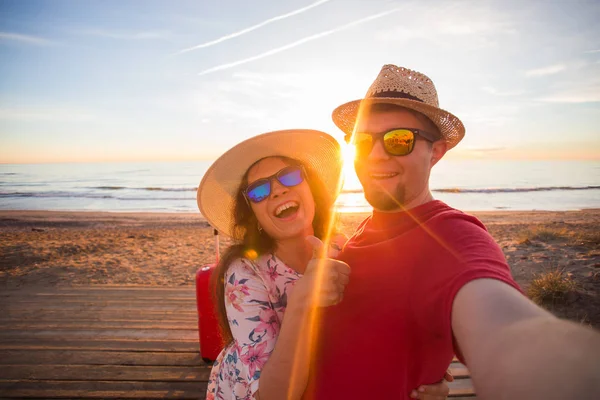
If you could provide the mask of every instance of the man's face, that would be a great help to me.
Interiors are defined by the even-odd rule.
[[[428,184],[431,167],[443,156],[445,149],[445,142],[441,141],[436,142],[432,145],[417,134],[413,151],[405,156],[395,156],[387,154],[381,140],[376,140],[370,153],[362,157],[357,157],[355,161],[355,169],[358,177],[364,189],[366,199],[376,210],[386,212],[397,211],[419,205],[419,201],[430,196]],[[397,128],[414,128],[428,131],[432,131],[411,112],[402,110],[372,113],[358,121],[357,132],[376,133],[382,133]]]

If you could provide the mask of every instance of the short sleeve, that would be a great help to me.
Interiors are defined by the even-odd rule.
[[[521,292],[519,285],[514,281],[502,250],[480,222],[472,216],[467,218],[450,218],[442,220],[432,227],[432,232],[435,232],[435,239],[439,245],[439,251],[429,256],[429,267],[432,272],[429,276],[430,284],[425,293],[430,294],[431,305],[429,309],[430,325],[439,329],[452,339],[455,352],[464,363],[461,353],[452,333],[451,318],[453,301],[456,295],[462,287],[471,281],[478,279],[493,279],[501,281]]]
[[[236,350],[229,362],[235,364],[235,374],[237,382],[234,388],[235,397],[246,398],[253,398],[259,387],[259,380],[262,369],[273,350],[280,328],[280,322],[269,296],[269,289],[250,261],[244,259],[240,259],[233,262],[225,275],[225,303],[227,315]],[[226,364],[229,360],[224,360]]]

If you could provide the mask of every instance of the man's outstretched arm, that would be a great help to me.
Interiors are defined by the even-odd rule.
[[[600,399],[600,332],[556,318],[527,299],[515,289],[500,281],[489,279],[480,279],[469,282],[457,293],[452,306],[452,330],[470,370],[478,398],[485,399],[545,399]]]

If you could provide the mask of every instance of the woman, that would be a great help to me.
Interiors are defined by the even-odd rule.
[[[333,306],[343,300],[343,291],[350,278],[350,268],[346,263],[332,259],[337,250],[330,247],[327,259],[321,260],[312,257],[318,252],[323,253],[320,240],[326,239],[332,220],[333,205],[340,188],[341,155],[338,143],[326,133],[310,130],[287,130],[268,133],[254,137],[235,146],[218,159],[207,171],[198,189],[198,204],[203,216],[218,230],[232,237],[237,242],[225,252],[213,275],[217,306],[225,347],[214,364],[208,386],[207,399],[255,399],[267,399],[301,398],[307,383],[314,328],[314,313],[320,307]],[[413,392],[419,398],[445,398],[448,390],[445,383],[422,386],[423,392]],[[343,240],[338,235],[332,247],[343,246]]]

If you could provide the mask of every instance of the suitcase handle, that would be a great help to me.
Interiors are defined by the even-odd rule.
[[[220,255],[219,236],[217,229],[213,229],[213,234],[215,238],[215,253],[216,259],[215,264],[217,264],[219,263]]]

